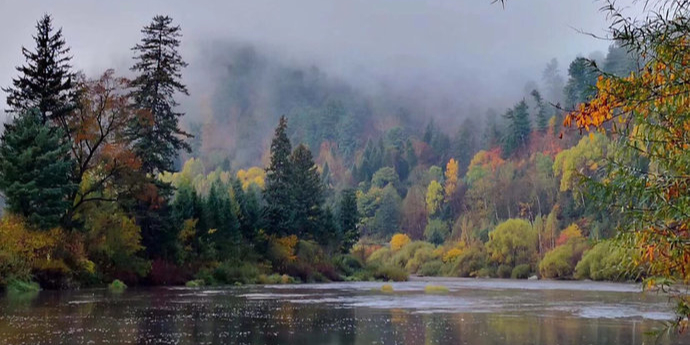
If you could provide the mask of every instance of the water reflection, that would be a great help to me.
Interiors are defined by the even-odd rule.
[[[643,333],[659,325],[655,320],[669,317],[667,302],[663,297],[639,294],[633,285],[585,283],[531,282],[526,287],[509,281],[434,280],[433,284],[444,284],[452,291],[446,295],[425,295],[424,286],[430,282],[419,281],[394,284],[395,294],[383,294],[374,291],[381,283],[356,283],[317,285],[246,287],[219,289],[131,289],[122,294],[112,294],[105,290],[91,290],[72,292],[43,292],[28,297],[8,296],[0,300],[0,344],[87,344],[91,343],[144,344],[473,344],[653,344],[655,339],[643,337]],[[689,344],[690,339],[687,335],[661,339],[658,344]]]

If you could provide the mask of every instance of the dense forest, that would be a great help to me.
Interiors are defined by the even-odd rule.
[[[142,40],[133,44],[133,64],[127,78],[110,69],[95,77],[74,70],[68,43],[47,14],[36,23],[35,46],[20,50],[26,61],[5,91],[9,116],[0,143],[0,188],[7,204],[0,226],[0,286],[19,289],[33,281],[45,288],[69,288],[109,284],[201,285],[407,279],[410,274],[426,276],[616,280],[641,280],[660,276],[687,278],[688,257],[686,224],[663,221],[682,218],[670,199],[684,197],[685,180],[661,180],[664,171],[685,171],[684,139],[685,117],[655,119],[660,110],[676,112],[688,99],[677,100],[678,84],[667,85],[688,72],[673,67],[685,63],[667,42],[642,29],[636,33],[613,27],[615,39],[603,59],[577,58],[563,67],[553,58],[509,109],[489,109],[446,121],[448,116],[420,116],[414,105],[362,91],[315,68],[280,64],[250,45],[220,47],[215,59],[224,66],[203,105],[191,118],[180,112],[179,101],[189,94],[181,73],[187,65],[179,51],[183,30],[169,16],[157,16],[141,30]],[[659,223],[660,232],[618,232]],[[654,148],[656,136],[675,144]],[[646,195],[656,189],[666,196]],[[661,94],[651,105],[647,98]]]

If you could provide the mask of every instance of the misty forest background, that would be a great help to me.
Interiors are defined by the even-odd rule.
[[[128,284],[187,284],[278,283],[374,279],[405,280],[410,275],[476,277],[626,280],[643,278],[642,271],[623,267],[637,253],[606,241],[614,235],[621,215],[590,201],[595,190],[580,181],[604,179],[602,170],[613,148],[610,136],[600,133],[583,136],[578,130],[562,127],[566,112],[595,97],[599,75],[626,76],[638,69],[639,57],[614,42],[605,56],[581,57],[563,64],[553,58],[509,109],[488,109],[466,114],[429,114],[413,99],[361,90],[312,66],[290,64],[247,44],[219,45],[209,58],[219,68],[194,117],[187,122],[177,103],[189,94],[181,73],[187,65],[178,52],[183,30],[168,16],[157,16],[142,31],[142,41],[133,43],[131,72],[108,70],[99,75],[85,75],[72,66],[68,42],[50,15],[36,22],[35,45],[21,49],[26,62],[17,69],[16,79],[4,81],[9,118],[0,143],[0,186],[7,204],[0,226],[0,287],[33,281],[48,289],[106,284],[118,279]]]

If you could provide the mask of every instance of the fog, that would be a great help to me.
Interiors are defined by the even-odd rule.
[[[200,95],[197,89],[203,84],[196,72],[205,70],[195,62],[201,61],[202,47],[217,40],[249,42],[287,59],[310,65],[316,65],[331,75],[345,78],[358,85],[373,87],[383,85],[406,91],[433,91],[435,101],[473,101],[478,105],[493,104],[521,91],[524,83],[536,77],[550,58],[557,57],[565,70],[567,62],[579,54],[586,55],[595,50],[604,51],[610,43],[581,34],[578,29],[603,35],[606,24],[605,16],[597,10],[602,3],[589,0],[542,0],[509,2],[505,10],[487,0],[465,1],[378,1],[364,0],[333,2],[316,0],[300,1],[259,1],[119,1],[115,2],[65,1],[0,2],[0,29],[3,33],[3,48],[0,52],[0,84],[7,85],[15,74],[13,67],[22,63],[20,46],[32,46],[31,36],[35,22],[43,13],[52,13],[56,25],[61,27],[74,56],[74,66],[92,75],[112,66],[123,73],[131,63],[129,50],[140,37],[139,30],[156,14],[169,14],[182,26],[184,34],[182,53],[190,64],[186,74],[193,95]]]

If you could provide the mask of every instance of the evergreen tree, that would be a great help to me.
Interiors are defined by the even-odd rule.
[[[282,115],[270,147],[271,157],[269,166],[266,170],[267,174],[264,195],[266,206],[264,213],[264,219],[266,223],[266,228],[269,234],[285,235],[292,233],[294,202],[294,197],[291,190],[292,182],[292,164],[290,160],[291,149],[291,145],[286,133],[287,127],[287,119]]]
[[[505,137],[503,139],[503,152],[505,156],[509,156],[519,149],[527,144],[529,140],[529,136],[531,132],[531,127],[529,117],[528,107],[524,99],[513,108],[509,110],[504,116],[509,122]]]
[[[547,101],[553,104],[562,104],[563,100],[563,90],[565,83],[560,71],[558,61],[557,59],[553,58],[547,65],[542,75],[542,79],[546,87],[546,95]]]
[[[357,225],[359,221],[359,215],[357,207],[356,192],[352,189],[346,189],[341,192],[341,199],[339,205],[338,219],[341,236],[341,250],[344,252],[348,252],[353,245],[359,240],[359,232],[357,228]]]
[[[183,140],[190,135],[179,128],[179,118],[185,114],[173,110],[178,105],[173,96],[177,92],[188,96],[187,87],[181,83],[181,70],[188,65],[182,59],[177,50],[180,44],[180,26],[173,26],[171,17],[158,15],[154,17],[151,24],[143,28],[142,32],[144,36],[139,44],[134,47],[136,64],[130,69],[139,75],[131,82],[132,94],[136,106],[139,110],[139,114],[129,125],[128,132],[134,142],[134,152],[141,158],[143,171],[151,175],[165,171],[173,171],[175,159],[179,150],[191,150],[190,145]]]
[[[536,123],[536,127],[538,131],[543,133],[547,130],[550,117],[548,113],[549,113],[547,106],[544,101],[539,92],[535,89],[530,93],[534,99],[537,106]]]
[[[209,238],[214,245],[216,257],[220,260],[224,260],[230,258],[237,258],[239,253],[237,250],[240,241],[239,234],[239,225],[237,219],[236,214],[232,209],[232,204],[226,186],[220,182],[214,182],[211,187],[204,206],[204,210],[205,224],[208,228]]]
[[[565,105],[567,110],[574,109],[579,104],[590,100],[595,95],[596,91],[595,87],[598,76],[595,66],[588,59],[581,57],[577,57],[570,65],[568,71],[569,78],[564,90],[566,101]]]
[[[5,124],[5,130],[0,140],[0,188],[4,193],[9,211],[26,217],[31,224],[41,229],[47,229],[58,225],[71,205],[67,197],[76,189],[77,185],[71,182],[70,175],[74,163],[69,154],[70,145],[61,143],[64,133],[58,128],[50,128],[43,125],[41,115],[35,110],[16,116],[10,124]]]
[[[299,237],[311,238],[323,243],[325,238],[330,234],[324,234],[319,226],[323,216],[322,209],[324,189],[310,150],[305,146],[300,143],[294,150],[290,158],[292,169],[290,182],[293,198],[294,206],[293,230]]]
[[[398,193],[392,184],[388,184],[383,190],[379,206],[375,213],[373,226],[376,232],[380,237],[385,238],[398,231],[401,218],[401,209],[402,201]]]
[[[473,156],[479,149],[479,145],[477,135],[477,127],[472,119],[466,118],[462,123],[460,128],[457,133],[457,134],[453,141],[453,156],[457,159],[459,168],[459,175],[463,176],[467,169]]]
[[[71,70],[69,50],[62,35],[62,28],[55,31],[52,26],[52,19],[49,15],[45,15],[36,23],[37,34],[33,37],[36,45],[34,52],[22,46],[22,53],[26,61],[25,65],[16,68],[20,75],[12,81],[13,86],[2,89],[8,94],[7,101],[10,112],[21,115],[33,109],[38,109],[43,124],[52,119],[59,125],[66,125],[65,118],[66,114],[73,109],[76,103],[76,88],[74,83],[75,75]]]

